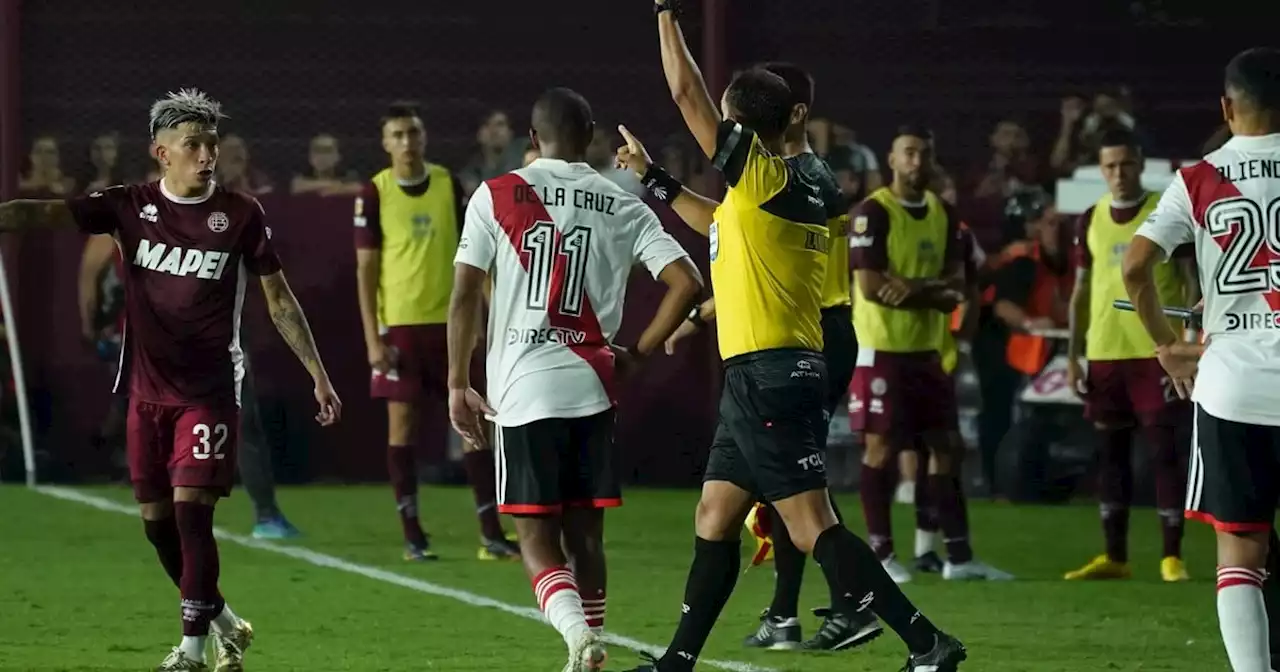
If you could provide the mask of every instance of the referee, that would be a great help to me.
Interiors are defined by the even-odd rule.
[[[712,280],[716,295],[719,347],[725,370],[720,416],[695,517],[695,547],[678,628],[665,654],[632,672],[691,671],[735,584],[740,567],[739,527],[757,498],[769,501],[779,513],[797,549],[814,555],[829,581],[853,601],[869,607],[903,639],[911,652],[905,671],[954,672],[967,655],[961,642],[939,631],[904,595],[887,575],[869,546],[837,521],[825,484],[826,377],[820,309],[830,240],[820,189],[781,157],[784,133],[790,122],[792,92],[780,76],[759,68],[739,73],[726,89],[718,111],[685,42],[669,0],[655,2],[664,71],[671,93],[697,143],[724,176],[729,188],[722,204],[690,192],[650,160],[641,143],[622,128],[627,145],[619,150],[619,162],[636,172],[653,195],[669,204],[690,227],[709,236]]]

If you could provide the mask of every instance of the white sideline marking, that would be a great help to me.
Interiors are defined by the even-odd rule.
[[[362,576],[419,592],[452,599],[470,606],[495,609],[531,620],[546,622],[542,613],[538,609],[513,605],[473,593],[436,584],[370,566],[350,562],[340,558],[293,545],[281,545],[231,533],[215,527],[216,538],[239,545],[290,557],[318,567],[324,567]],[[32,489],[44,495],[89,506],[99,510],[137,516],[138,508],[104,498],[61,487],[39,486]],[[664,648],[607,632],[604,637],[607,642],[630,650],[657,655],[664,653]],[[701,659],[701,664],[735,672],[780,672],[771,668],[761,667],[744,662]]]

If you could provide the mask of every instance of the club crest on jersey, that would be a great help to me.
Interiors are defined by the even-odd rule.
[[[153,271],[181,277],[192,275],[200,279],[215,280],[222,278],[231,256],[229,252],[201,250],[176,246],[169,246],[164,243],[154,243],[146,239],[140,239],[133,261],[134,265]]]
[[[853,232],[860,235],[866,233],[869,227],[869,220],[867,216],[863,215],[859,215],[853,222]]]
[[[211,213],[207,220],[207,225],[210,230],[216,233],[220,233],[225,231],[229,228],[230,220],[226,213],[219,211]]]
[[[146,204],[139,213],[139,218],[154,223],[158,221],[158,208],[153,204]]]

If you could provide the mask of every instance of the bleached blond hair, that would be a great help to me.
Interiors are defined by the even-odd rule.
[[[211,98],[203,91],[192,88],[185,88],[175,92],[170,92],[151,106],[149,118],[150,137],[154,140],[157,134],[163,130],[176,128],[185,123],[195,123],[205,126],[216,126],[219,121],[227,117],[222,111],[221,103]]]

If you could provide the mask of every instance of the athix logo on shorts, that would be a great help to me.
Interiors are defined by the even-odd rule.
[[[821,374],[812,369],[812,363],[807,360],[799,360],[796,364],[796,369],[791,372],[790,379],[803,378],[810,379],[817,378],[821,378]]]
[[[135,265],[157,272],[183,277],[193,274],[200,279],[221,279],[231,255],[227,252],[187,249],[177,246],[170,247],[163,243],[154,243],[146,239],[140,239],[133,262]]]
[[[586,342],[586,333],[581,331],[555,327],[528,329],[507,328],[507,345],[528,344],[540,345],[545,344],[561,344],[574,345]]]
[[[207,225],[210,230],[216,233],[220,233],[226,231],[229,227],[230,221],[226,213],[220,211],[211,213],[207,220]]]
[[[1225,330],[1229,331],[1246,330],[1271,330],[1280,329],[1280,311],[1270,311],[1266,312],[1254,312],[1234,313],[1230,312],[1225,314],[1227,324]]]

